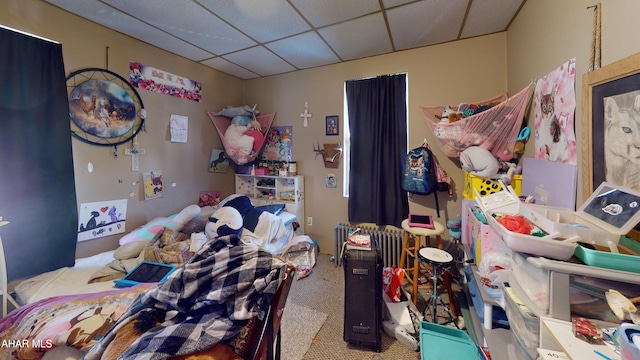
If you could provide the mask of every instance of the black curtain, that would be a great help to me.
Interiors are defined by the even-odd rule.
[[[348,214],[350,222],[371,222],[380,226],[387,225],[401,226],[401,222],[407,217],[409,210],[407,193],[402,189],[403,163],[407,149],[406,73],[359,80],[346,81],[346,92],[351,140],[350,147],[351,154],[350,162]]]
[[[6,258],[8,281],[74,264],[77,235],[78,214],[76,201],[69,114],[65,75],[61,45],[0,27],[0,108],[0,216],[11,223],[0,228]]]

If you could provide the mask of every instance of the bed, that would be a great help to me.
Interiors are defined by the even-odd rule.
[[[275,296],[296,271],[279,257],[281,251],[288,248],[294,236],[295,216],[285,212],[274,213],[273,209],[252,209],[258,217],[251,229],[243,228],[240,236],[226,236],[207,242],[185,259],[185,243],[166,253],[151,246],[168,239],[178,239],[175,234],[181,234],[183,240],[165,243],[166,247],[186,240],[181,232],[186,226],[196,228],[219,208],[245,202],[241,196],[232,195],[215,207],[202,208],[190,206],[175,215],[155,219],[123,236],[117,249],[77,260],[74,267],[60,269],[39,275],[21,282],[14,289],[18,301],[22,306],[0,320],[0,340],[14,341],[13,346],[0,347],[0,358],[80,359],[107,338],[124,318],[137,315],[131,313],[134,303],[145,296],[172,308],[183,306],[185,298],[196,299],[189,307],[181,309],[180,313],[187,313],[197,307],[199,316],[209,318],[202,322],[220,336],[208,342],[199,340],[174,351],[184,354],[222,340],[232,348],[235,354],[242,354],[245,359],[257,355],[259,346],[263,352],[272,347],[262,344],[268,327],[272,331],[274,318],[282,315],[282,309],[265,317],[271,309],[271,297],[284,308],[284,300]],[[230,257],[219,257],[217,252],[232,252],[236,249],[245,249],[235,255],[244,266],[252,263],[243,259],[247,252],[268,260],[269,266],[257,265],[246,271],[262,281],[262,288],[237,286],[235,296],[241,291],[249,292],[241,303],[234,303],[235,312],[216,313],[220,307],[210,307],[213,296],[216,303],[225,301],[221,285],[211,281],[193,286],[179,282],[187,278],[188,269],[202,269],[204,263],[216,270],[192,276],[195,280],[211,272],[222,276],[227,274]],[[157,256],[154,261],[170,263],[176,261],[177,270],[162,284],[144,284],[124,289],[114,289],[113,279],[122,277],[130,268],[150,255]],[[223,238],[229,245],[210,249]],[[159,290],[166,284],[173,293],[168,294]],[[105,268],[118,271],[105,276]],[[270,301],[249,302],[263,298]],[[219,324],[233,324],[221,329]],[[260,284],[254,278],[250,284]],[[176,299],[182,299],[180,303],[171,303]],[[196,295],[188,290],[198,289]]]

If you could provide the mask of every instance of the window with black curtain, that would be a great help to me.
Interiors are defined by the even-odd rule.
[[[402,189],[403,161],[407,151],[407,131],[406,74],[396,74],[364,79],[346,81],[346,93],[350,138],[349,196],[348,205],[348,213],[349,221],[355,223],[365,222],[374,223],[380,226],[389,225],[401,227],[401,222],[408,217],[409,209],[407,192]]]
[[[0,109],[0,214],[9,224],[0,228],[6,259],[8,281],[63,267],[74,265],[77,239],[78,214],[76,198],[68,100],[61,44],[0,27]]]

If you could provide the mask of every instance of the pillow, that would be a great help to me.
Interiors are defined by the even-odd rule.
[[[179,213],[173,217],[174,220],[179,223],[184,224],[188,221],[200,215],[200,210],[201,210],[199,206],[194,204],[190,205],[185,208]]]
[[[151,241],[164,227],[174,230],[179,230],[183,225],[182,223],[178,222],[174,219],[165,217],[159,217],[150,221],[146,224],[135,229],[128,234],[124,236],[119,240],[119,244],[122,245],[136,241]]]
[[[271,204],[269,205],[257,206],[256,209],[269,212],[275,215],[278,215],[285,209],[286,205],[284,204]]]
[[[134,241],[126,244],[122,245],[115,250],[113,257],[117,260],[125,260],[137,257],[148,243],[147,241]]]
[[[183,225],[200,214],[200,207],[196,204],[185,207],[181,212],[171,217],[159,217],[155,218],[146,224],[137,228],[121,238],[119,241],[119,245],[123,245],[131,242],[144,240],[148,241],[152,239],[165,227],[174,230],[180,230]]]

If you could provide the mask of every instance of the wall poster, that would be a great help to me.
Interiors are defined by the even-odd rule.
[[[575,58],[563,64],[555,70],[538,80],[534,94],[535,154],[536,159],[553,161],[570,164],[577,164],[577,146],[574,128],[574,116],[576,104],[575,95]]]
[[[144,65],[138,62],[130,61],[130,65],[129,76],[131,85],[135,87],[154,92],[199,102],[202,97],[202,83],[192,80],[157,69],[150,66]]]
[[[262,159],[265,160],[273,160],[287,162],[291,162],[293,158],[292,153],[292,126],[272,126],[267,135],[267,136],[263,150]]]

